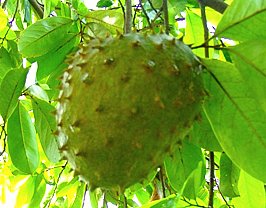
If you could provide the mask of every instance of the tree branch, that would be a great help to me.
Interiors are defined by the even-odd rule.
[[[210,174],[209,191],[209,199],[208,206],[209,208],[213,208],[214,191],[215,179],[214,161],[214,152],[210,151],[210,158],[209,162]]]
[[[169,21],[168,7],[168,3],[167,1],[169,0],[163,0],[163,7],[162,5],[164,14],[164,19],[165,33],[169,35],[170,30]]]
[[[202,2],[204,1],[204,4],[209,7],[222,14],[223,14],[225,10],[228,6],[228,4],[227,4],[221,0],[198,0]]]
[[[36,0],[28,0],[31,5],[32,6],[34,10],[40,18],[43,18],[44,13],[43,9],[38,3]]]
[[[132,24],[131,25],[132,17],[132,4],[131,0],[126,0],[126,13],[125,24],[124,31],[125,33],[129,33],[131,32],[131,28]]]

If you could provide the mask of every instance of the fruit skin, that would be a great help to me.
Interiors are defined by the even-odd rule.
[[[62,79],[62,89],[57,110],[57,116],[59,137],[59,143],[63,156],[68,159],[75,172],[88,182],[92,188],[99,187],[109,189],[118,189],[122,190],[146,178],[149,173],[163,163],[165,156],[172,152],[174,148],[188,132],[199,113],[204,94],[200,72],[201,66],[189,48],[181,42],[165,34],[155,35],[148,35],[133,33],[114,38],[110,37],[103,40],[94,39],[83,45],[76,54],[69,58],[69,66]]]

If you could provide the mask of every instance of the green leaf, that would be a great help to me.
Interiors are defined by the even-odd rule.
[[[34,84],[35,85],[31,85],[27,90],[31,96],[33,96],[48,102],[49,100],[49,98],[46,92],[43,88],[38,85]]]
[[[201,118],[201,120],[197,122],[195,122],[189,136],[189,141],[194,144],[209,151],[218,151],[222,152],[223,151],[215,135],[207,118],[204,111],[202,111]]]
[[[25,30],[21,34],[18,44],[19,51],[27,58],[41,56],[51,51],[56,50],[63,46],[66,40],[70,36],[75,36],[76,34],[69,33],[71,27],[74,22],[71,18],[57,17],[51,17],[41,20],[40,20],[35,23],[31,25]]]
[[[190,174],[187,180],[186,181],[183,192],[183,195],[188,198],[196,200],[197,196],[205,181],[204,178],[205,180],[206,169],[204,161],[200,161],[197,166]]]
[[[121,34],[123,31],[123,22],[124,22],[123,18],[123,14],[120,12],[112,10],[100,10],[96,11],[93,11],[87,14],[86,17],[88,23],[93,22],[102,24],[103,26],[107,28],[110,32],[115,34],[118,30]]]
[[[57,162],[60,158],[60,156],[58,148],[56,141],[56,137],[54,133],[56,129],[56,124],[55,115],[53,114],[55,111],[55,107],[43,100],[37,98],[33,98],[32,101],[33,111],[35,120],[35,124],[36,130],[39,136],[40,141],[43,149],[48,159],[53,162]]]
[[[225,153],[222,153],[220,159],[220,189],[223,195],[232,198],[238,196],[239,196],[238,186],[238,182],[240,174],[240,170],[228,157]]]
[[[266,162],[265,158],[266,144],[266,115],[260,106],[257,105],[257,96],[254,94],[233,64],[223,62],[216,60],[202,60],[208,71],[211,71],[212,75],[207,74],[205,78],[205,86],[210,92],[210,98],[204,105],[204,109],[219,142],[225,152],[234,163],[253,176],[265,182],[266,182]]]
[[[253,96],[257,103],[257,104],[264,112],[266,115],[266,57],[266,40],[255,40],[253,41],[246,41],[245,43],[237,45],[238,46],[228,48],[229,51],[238,69],[246,84],[254,95]]]
[[[32,124],[31,118],[25,108],[19,103],[13,113],[9,119],[7,128],[8,140],[7,139],[9,154],[13,164],[16,168],[25,173],[30,174],[35,171],[39,164],[39,155],[37,143],[36,138],[36,134],[33,123]]]
[[[29,207],[39,207],[43,198],[45,194],[46,188],[46,183],[44,179],[43,181],[43,177],[42,175],[38,175],[34,177],[36,178],[35,181],[35,187],[33,196],[28,206]]]
[[[202,152],[200,148],[184,140],[182,147],[183,148],[177,149],[171,158],[170,156],[165,159],[165,164],[166,174],[169,181],[171,185],[177,192],[182,193],[183,190],[185,186],[187,180],[193,171],[198,168],[198,164],[203,161],[203,157]]]
[[[0,49],[0,79],[1,79],[5,76],[8,71],[12,70],[12,69],[14,66],[12,59],[12,58],[7,50],[2,46]]]
[[[91,207],[94,208],[98,208],[98,202],[102,196],[102,192],[98,189],[96,189],[92,191],[90,190],[89,189],[90,203]]]
[[[238,187],[240,193],[240,197],[234,198],[232,201],[235,206],[235,207],[239,207],[258,208],[264,208],[266,205],[265,198],[265,194],[264,183],[254,178],[245,172],[241,171],[239,180]]]
[[[37,76],[37,80],[40,80],[46,77],[52,73],[59,70],[59,66],[63,64],[66,58],[66,57],[73,49],[77,44],[78,37],[74,34],[73,35],[69,35],[66,40],[65,38],[64,41],[60,43],[60,47],[55,50],[53,50],[48,53],[36,58],[31,59],[31,63],[37,61],[38,65],[38,68],[36,76]],[[65,66],[67,66],[66,63]]]
[[[266,37],[265,29],[266,27],[266,0],[234,0],[227,10],[225,12],[221,20],[216,29],[215,36],[222,37],[230,38],[236,40],[242,41],[246,40],[257,39],[259,38],[262,39]]]
[[[77,189],[77,192],[75,196],[75,199],[72,205],[71,204],[71,208],[75,208],[82,207],[84,194],[86,190],[86,184],[84,183],[80,183]]]
[[[35,181],[36,177],[30,176],[29,176],[25,183],[19,188],[19,191],[16,199],[16,203],[15,207],[22,207],[30,202],[34,194],[35,186]]]
[[[6,121],[12,113],[16,106],[17,105],[19,96],[20,96],[25,83],[26,77],[28,70],[22,69],[18,69],[16,70],[12,70],[7,73],[3,79],[0,88],[0,113],[4,121]]]
[[[17,42],[16,42],[12,40],[8,40],[7,43],[8,52],[9,52],[12,62],[13,69],[14,68],[16,68],[22,66],[22,57],[20,53],[18,51],[18,47]]]
[[[113,1],[111,0],[101,0],[97,2],[97,6],[98,8],[102,8],[109,7],[113,5]]]
[[[57,5],[59,0],[44,0],[44,16],[45,18],[49,16],[54,9],[55,11],[55,6]]]
[[[184,43],[194,45],[201,45],[204,39],[204,32],[203,30],[201,17],[194,13],[189,10],[187,10],[186,13],[186,25],[185,32]],[[202,56],[204,53],[204,49],[196,49],[192,51],[197,55]]]

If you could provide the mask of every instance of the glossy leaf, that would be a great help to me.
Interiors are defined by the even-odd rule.
[[[240,41],[256,39],[260,38],[265,39],[266,35],[265,33],[266,23],[266,0],[234,0],[230,6],[225,12],[222,18],[216,29],[215,34],[216,36],[229,38]]]
[[[61,17],[51,17],[38,21],[30,26],[25,30],[21,34],[20,39],[18,43],[19,50],[24,56],[29,58],[32,57],[37,57],[45,54],[53,50],[59,49],[63,45],[61,45],[67,37],[73,35],[68,33],[73,23],[72,19]]]
[[[7,73],[3,79],[0,88],[0,113],[5,122],[6,121],[12,113],[16,107],[18,100],[19,96],[20,96],[25,83],[26,77],[28,70],[22,69],[18,69],[16,70],[12,70]]]
[[[40,141],[43,149],[48,159],[53,162],[57,162],[59,160],[60,156],[58,148],[56,141],[55,131],[56,129],[56,122],[55,117],[53,113],[55,112],[55,107],[43,100],[37,98],[33,98],[32,101],[33,111],[35,120],[35,124],[36,130],[39,136]]]
[[[219,142],[225,152],[234,163],[255,177],[265,182],[266,182],[266,177],[265,173],[266,169],[266,161],[264,157],[266,149],[266,114],[257,104],[257,97],[251,90],[242,77],[238,69],[231,64],[215,60],[209,60],[203,60],[204,64],[213,75],[214,76],[206,75],[205,83],[205,87],[209,89],[210,95],[208,102],[205,102],[204,109]]]
[[[263,110],[266,115],[266,57],[266,40],[254,40],[252,41],[247,41],[244,43],[233,47],[227,48],[232,56],[235,63],[240,73],[249,89],[252,93],[254,98],[256,101],[259,108]]]
[[[20,102],[9,119],[7,130],[8,138],[7,143],[8,141],[8,146],[9,154],[11,158],[13,164],[16,168],[25,173],[30,174],[35,171],[39,164],[39,155],[37,143],[36,138],[36,134],[33,123],[32,124],[31,118],[28,113],[26,109],[25,109]]]
[[[240,170],[228,157],[225,153],[222,153],[220,160],[220,189],[223,195],[231,198],[239,196],[238,186],[238,182],[240,174]]]

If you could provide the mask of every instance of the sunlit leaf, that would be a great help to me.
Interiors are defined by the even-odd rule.
[[[88,13],[86,16],[88,22],[93,22],[102,24],[105,27],[112,33],[116,33],[118,31],[122,33],[123,31],[123,14],[120,12],[112,10],[108,10],[104,11],[103,10],[99,10],[97,11],[93,11]]]
[[[37,143],[36,138],[36,133],[31,118],[28,113],[26,109],[19,103],[10,118],[9,118],[7,131],[8,135],[8,146],[9,154],[14,165],[17,168],[21,171],[29,174],[35,171],[39,164],[39,155]]]
[[[56,129],[56,124],[55,115],[53,114],[55,111],[55,107],[43,100],[37,98],[33,98],[32,101],[33,110],[35,121],[36,130],[39,136],[41,143],[43,149],[48,159],[53,162],[57,162],[59,160],[60,156],[58,148],[56,141],[56,137],[54,133]]]
[[[61,17],[51,17],[38,21],[30,26],[25,30],[21,34],[18,44],[19,50],[24,56],[29,58],[32,57],[37,57],[45,54],[53,50],[58,49],[63,46],[65,40],[70,36],[74,36],[77,34],[71,34],[69,32],[74,21],[72,19]]]
[[[256,39],[266,37],[265,29],[266,27],[266,0],[234,0],[233,2],[225,12],[222,18],[216,29],[215,34],[216,36],[229,38],[240,41],[247,40]]]
[[[19,191],[16,199],[16,203],[15,207],[22,207],[30,202],[34,194],[35,186],[35,180],[36,178],[32,176],[29,176],[27,180],[25,182],[19,189]]]
[[[0,9],[0,30],[2,30],[6,27],[7,23],[7,17],[3,9],[1,7]]]
[[[231,64],[215,60],[203,60],[204,64],[213,75],[214,76],[206,75],[205,83],[205,87],[209,89],[210,93],[210,98],[204,105],[204,109],[219,142],[225,152],[234,163],[253,176],[265,182],[266,182],[266,177],[265,173],[266,169],[266,161],[264,156],[266,149],[266,115],[260,106],[257,105],[257,96],[251,90],[247,84],[243,79],[238,69]]]
[[[39,99],[43,100],[47,102],[49,101],[49,98],[45,90],[43,89],[38,85],[34,84],[35,85],[32,85],[27,89],[30,94],[31,95]]]
[[[60,44],[60,47],[55,50],[53,50],[48,53],[36,58],[31,59],[32,63],[33,62],[37,61],[38,66],[37,75],[36,73],[37,79],[38,80],[40,80],[44,78],[52,73],[59,70],[61,64],[62,65],[63,64],[66,58],[66,57],[73,49],[77,44],[78,39],[77,35],[73,34],[73,36],[69,36],[68,39],[64,39]],[[65,63],[65,67],[67,66]]]
[[[246,85],[248,85],[250,91],[254,94],[253,96],[256,101],[258,106],[264,111],[264,114],[266,114],[266,57],[266,40],[256,40],[252,41],[247,41],[234,47],[227,48],[232,56],[239,71],[244,80]]]
[[[235,205],[235,207],[242,207],[255,208],[259,208],[259,207],[263,208],[266,206],[265,197],[265,192],[264,183],[256,179],[245,172],[241,170],[238,186],[240,197],[234,198],[233,201]]]
[[[236,166],[233,163],[228,157],[225,153],[222,153],[220,160],[220,189],[223,195],[232,198],[238,196],[239,196],[238,186],[238,182],[240,173],[240,169]]]
[[[187,44],[195,45],[199,45],[203,43],[204,41],[204,33],[202,25],[202,21],[200,17],[196,14],[192,12],[189,10],[187,10],[186,13],[186,26],[185,31],[184,42]],[[192,51],[197,55],[201,55],[201,57],[204,53],[203,47],[202,49],[197,49]]]
[[[71,208],[75,208],[82,207],[83,202],[84,198],[84,194],[86,190],[86,184],[84,183],[80,183],[78,187],[75,195],[75,199],[72,205],[71,204]]]
[[[28,70],[22,69],[18,69],[16,70],[12,70],[7,73],[3,79],[0,88],[0,113],[3,119],[7,120],[12,113],[16,106],[17,105],[19,96],[20,96],[25,83],[26,77]]]
[[[36,207],[40,206],[42,200],[44,196],[46,189],[46,184],[44,179],[43,181],[43,177],[42,175],[33,176],[35,177],[35,182],[34,193],[28,207]]]

